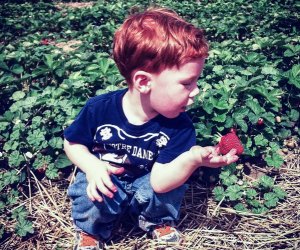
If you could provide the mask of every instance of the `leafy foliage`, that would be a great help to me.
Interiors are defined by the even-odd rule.
[[[257,214],[264,213],[268,211],[272,208],[276,207],[279,201],[285,199],[287,194],[283,189],[275,185],[274,179],[266,175],[262,175],[258,180],[253,182],[249,182],[246,180],[243,168],[238,167],[234,164],[224,168],[224,169],[220,175],[220,185],[215,187],[213,191],[216,201],[221,201],[225,203],[230,204],[239,212],[249,212]]]
[[[231,1],[173,1],[169,0],[145,1],[140,0],[118,1],[98,0],[92,7],[79,9],[67,8],[60,9],[51,1],[39,1],[32,3],[24,1],[3,1],[0,10],[0,162],[0,212],[8,221],[14,220],[17,234],[23,236],[32,233],[33,227],[24,212],[20,211],[24,216],[20,217],[11,212],[23,195],[19,191],[21,187],[25,189],[31,171],[42,178],[59,179],[71,165],[64,155],[63,148],[63,129],[71,123],[88,97],[116,89],[123,86],[123,80],[110,56],[113,33],[122,22],[132,6],[143,8],[155,4],[172,8],[196,25],[205,29],[210,45],[210,54],[199,86],[202,90],[189,113],[193,117],[199,145],[212,145],[212,135],[225,132],[232,127],[236,127],[246,149],[243,160],[264,156],[265,163],[271,167],[279,168],[284,161],[277,153],[286,137],[298,138],[300,93],[299,76],[300,72],[299,16],[299,5],[293,1],[237,0]],[[263,212],[275,206],[277,202],[285,197],[285,193],[265,176],[257,185],[247,184],[241,186],[237,184],[241,177],[225,169],[220,176],[222,187],[217,187],[214,192],[217,200],[226,199],[234,204],[235,209],[242,211],[249,209],[256,213]],[[5,226],[0,226],[0,237],[5,234]],[[264,126],[256,125],[259,118],[263,118]],[[276,116],[281,117],[281,122],[274,121]],[[261,204],[260,197],[265,203]]]

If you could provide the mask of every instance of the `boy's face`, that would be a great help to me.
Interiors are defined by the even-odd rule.
[[[193,100],[195,96],[199,93],[199,89],[197,85],[197,81],[201,74],[204,66],[205,59],[195,59],[183,64],[179,69],[175,66],[171,68],[165,69],[160,72],[156,74],[152,74],[150,98],[151,107],[153,111],[164,116],[168,118],[174,118],[178,116],[181,112],[184,112],[189,105],[193,104]]]

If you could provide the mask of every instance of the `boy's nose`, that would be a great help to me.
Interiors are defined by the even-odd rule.
[[[199,92],[200,92],[198,87],[196,83],[195,87],[190,93],[189,97],[192,98],[199,94]]]

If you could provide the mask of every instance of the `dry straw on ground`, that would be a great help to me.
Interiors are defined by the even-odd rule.
[[[59,2],[55,5],[58,9],[63,10],[65,8],[84,8],[91,7],[96,3],[94,2],[83,2],[85,3],[73,2],[68,3],[60,2]]]
[[[300,249],[300,178],[299,153],[287,156],[286,164],[280,169],[280,173],[277,177],[277,183],[288,193],[287,199],[267,214],[263,215],[246,214],[240,215],[230,208],[219,206],[213,200],[211,188],[205,188],[195,181],[187,192],[182,208],[182,215],[178,226],[185,238],[185,243],[174,249],[198,250],[219,249]],[[28,208],[34,221],[35,234],[25,241],[14,235],[0,246],[4,250],[32,249],[36,250],[72,249],[73,232],[70,217],[70,202],[66,195],[66,189],[69,184],[66,180],[54,184],[45,180],[38,180],[32,173],[32,182],[36,191],[23,204]],[[115,232],[115,237],[108,244],[106,249],[131,250],[145,250],[164,249],[164,245],[160,245],[146,237],[143,232],[128,222],[120,225],[119,229]]]
[[[67,42],[64,42],[54,43],[55,46],[62,49],[65,53],[70,52],[76,50],[82,43],[82,41],[76,40],[71,40]]]

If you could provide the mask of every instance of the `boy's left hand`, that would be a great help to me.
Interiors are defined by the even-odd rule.
[[[200,166],[202,166],[214,168],[222,167],[230,164],[235,162],[240,158],[236,155],[237,151],[233,149],[228,153],[226,155],[222,155],[221,156],[220,151],[218,146],[209,146],[205,147],[195,146],[191,148],[191,149]]]

